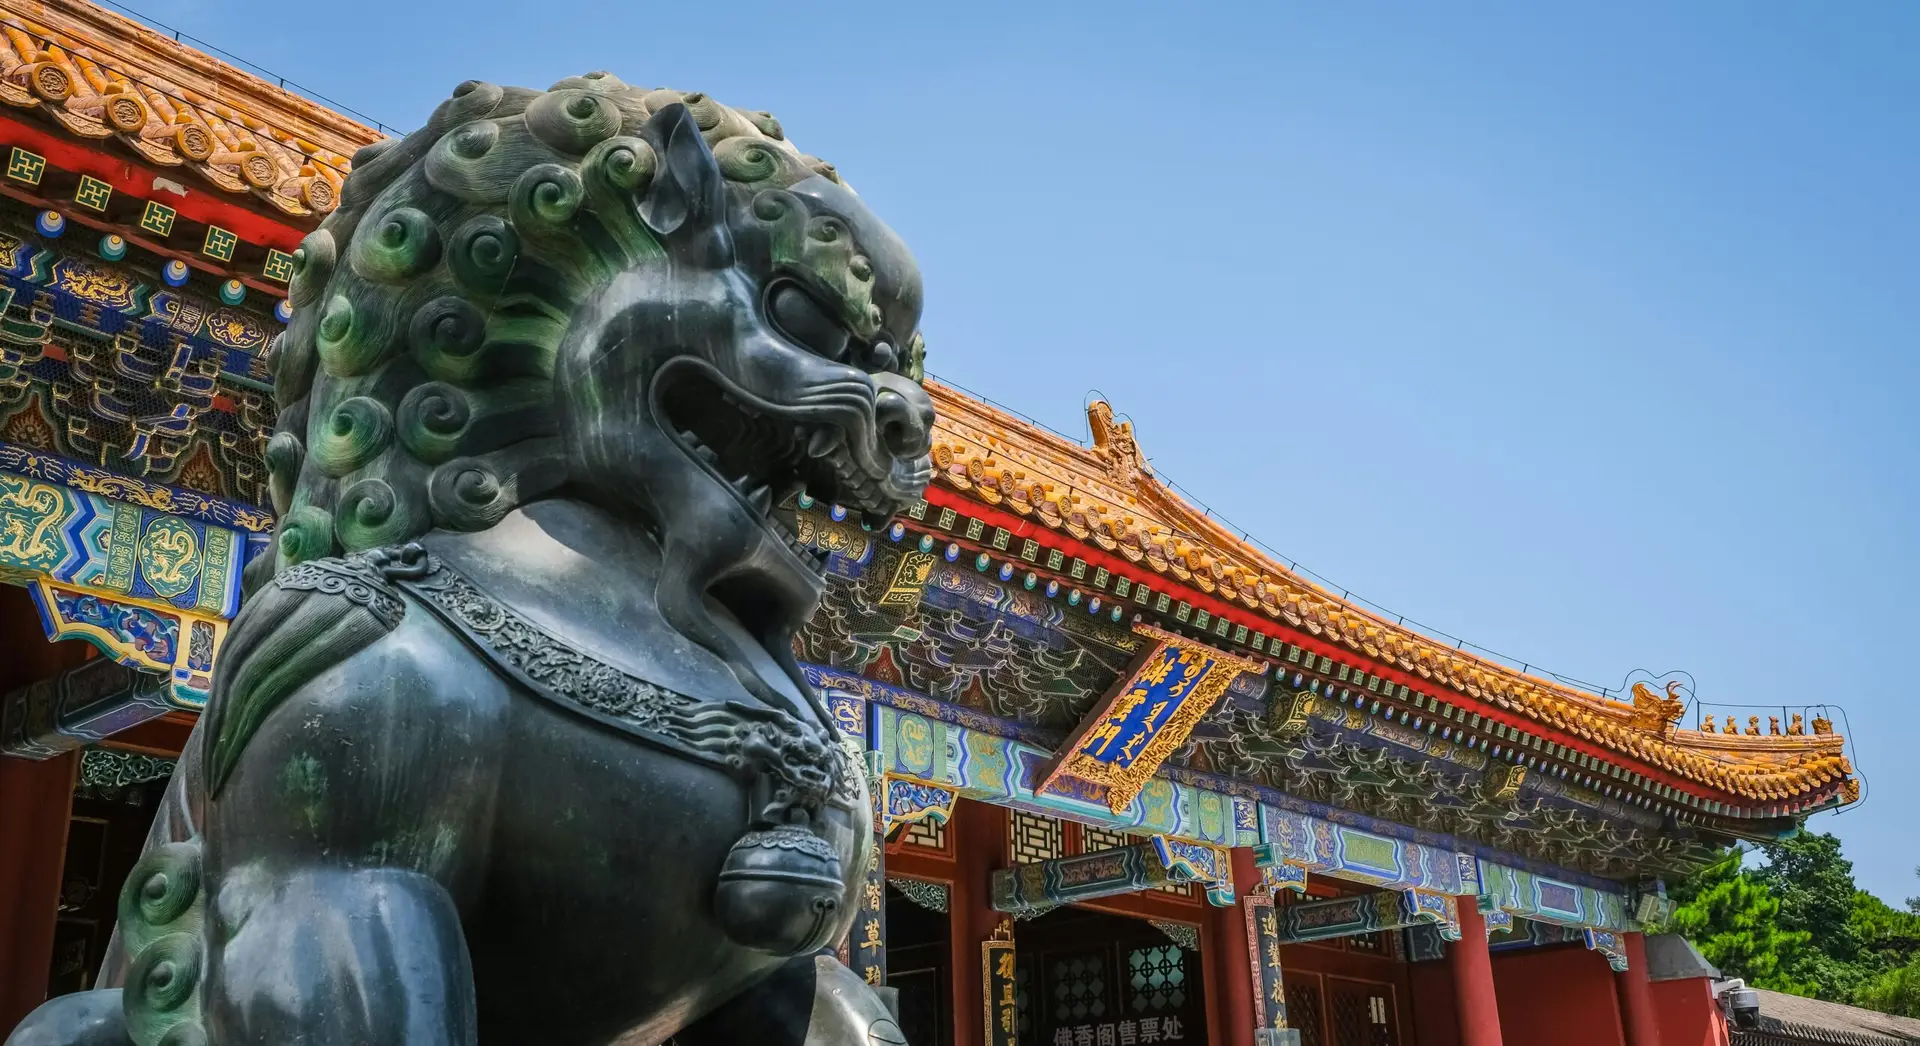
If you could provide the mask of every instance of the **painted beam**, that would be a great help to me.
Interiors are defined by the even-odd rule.
[[[884,835],[890,838],[899,828],[921,822],[944,826],[950,819],[959,794],[951,788],[890,774],[884,776],[880,801]]]
[[[1459,940],[1460,934],[1457,901],[1453,897],[1421,891],[1386,890],[1351,896],[1289,905],[1278,913],[1278,939],[1283,944],[1306,943],[1368,933],[1396,930],[1422,925],[1439,927],[1442,939]]]
[[[1289,865],[1311,872],[1392,889],[1421,889],[1454,896],[1476,894],[1479,887],[1478,861],[1474,857],[1405,840],[1396,839],[1303,814],[1281,810],[1261,804],[1262,845],[1255,849],[1256,863],[1262,867]]]
[[[164,692],[172,706],[197,711],[204,708],[210,694],[216,655],[228,625],[227,620],[172,610],[163,604],[113,597],[36,578],[28,587],[49,641],[76,639],[88,641],[116,664],[161,675],[165,681]]]
[[[1615,972],[1626,972],[1631,966],[1620,934],[1611,932],[1588,929],[1583,932],[1583,942],[1588,949],[1597,952],[1605,957],[1611,969]]]
[[[1205,860],[1219,864],[1194,863],[1195,854],[1170,847],[1167,840],[1157,838],[1152,841],[1083,854],[1023,864],[993,872],[990,889],[992,908],[1005,913],[1036,913],[1067,904],[1126,894],[1178,883],[1205,883],[1211,900],[1220,881],[1208,878],[1226,865],[1223,851]],[[1232,904],[1231,884],[1225,886],[1227,906]]]
[[[1638,929],[1638,925],[1629,915],[1628,897],[1517,870],[1491,862],[1480,862],[1482,910],[1499,911],[1531,920],[1580,929],[1590,928],[1605,931],[1624,932]]]
[[[170,685],[165,677],[133,669],[106,658],[96,658],[60,674],[0,695],[0,754],[42,760],[101,741],[125,729],[167,713],[173,706],[169,698]]]
[[[1108,807],[1106,789],[1091,785],[1082,793],[1034,793],[1062,735],[931,698],[917,692],[826,666],[802,665],[809,682],[833,702],[868,706],[873,732],[870,742],[886,773],[943,787],[978,801],[1120,830],[1163,835],[1228,847],[1268,845],[1261,865],[1291,864],[1308,871],[1386,888],[1415,888],[1461,896],[1480,894],[1483,867],[1589,893],[1590,906],[1603,918],[1625,918],[1625,895],[1606,888],[1617,885],[1556,867],[1521,873],[1527,859],[1466,840],[1425,832],[1300,800],[1256,785],[1173,767],[1146,783],[1134,801],[1117,814]],[[1626,922],[1601,928],[1631,929]]]
[[[1118,813],[1110,808],[1106,789],[1090,785],[1076,792],[1058,791],[1036,796],[1034,789],[1053,753],[1039,745],[944,720],[940,703],[896,693],[891,698],[911,707],[878,704],[872,709],[875,726],[874,748],[880,753],[883,773],[952,790],[960,796],[994,804],[1117,829],[1230,847],[1241,840],[1235,798],[1156,777],[1146,782],[1139,794]],[[986,726],[988,717],[974,715]],[[833,694],[832,684],[821,688]],[[1246,820],[1252,820],[1250,803]]]

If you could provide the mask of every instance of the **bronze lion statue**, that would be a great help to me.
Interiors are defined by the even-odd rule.
[[[931,403],[921,387],[920,276],[906,248],[825,163],[796,151],[770,114],[731,109],[702,94],[636,89],[597,72],[541,91],[464,83],[421,130],[357,155],[339,207],[297,252],[293,320],[272,351],[279,422],[267,451],[279,528],[221,653],[212,697],[125,893],[104,989],[49,1001],[9,1043],[324,1046],[861,1044],[902,1041],[884,1005],[825,950],[845,934],[871,849],[865,770],[798,671],[790,641],[821,595],[823,558],[795,539],[791,505],[802,490],[878,522],[916,499],[930,476]]]

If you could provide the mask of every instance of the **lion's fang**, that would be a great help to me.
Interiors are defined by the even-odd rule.
[[[833,452],[840,444],[844,434],[836,428],[824,426],[814,430],[808,440],[807,451],[808,455],[816,458],[825,456]]]

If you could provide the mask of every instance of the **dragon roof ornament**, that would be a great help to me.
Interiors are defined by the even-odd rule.
[[[1085,447],[941,384],[927,382],[937,407],[934,458],[936,483],[986,504],[1025,517],[1226,602],[1470,698],[1749,802],[1785,801],[1839,783],[1846,789],[1852,772],[1840,734],[1734,735],[1675,729],[1677,700],[1640,688],[1632,705],[1551,681],[1470,654],[1355,606],[1307,581],[1188,503],[1152,475],[1128,422],[1117,421],[1109,404],[1097,401],[1087,407],[1093,445]]]

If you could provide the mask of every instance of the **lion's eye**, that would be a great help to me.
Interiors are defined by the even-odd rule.
[[[787,338],[821,356],[839,362],[845,362],[851,336],[846,328],[823,308],[815,299],[795,284],[787,283],[775,289],[770,298],[768,309],[773,323]]]

